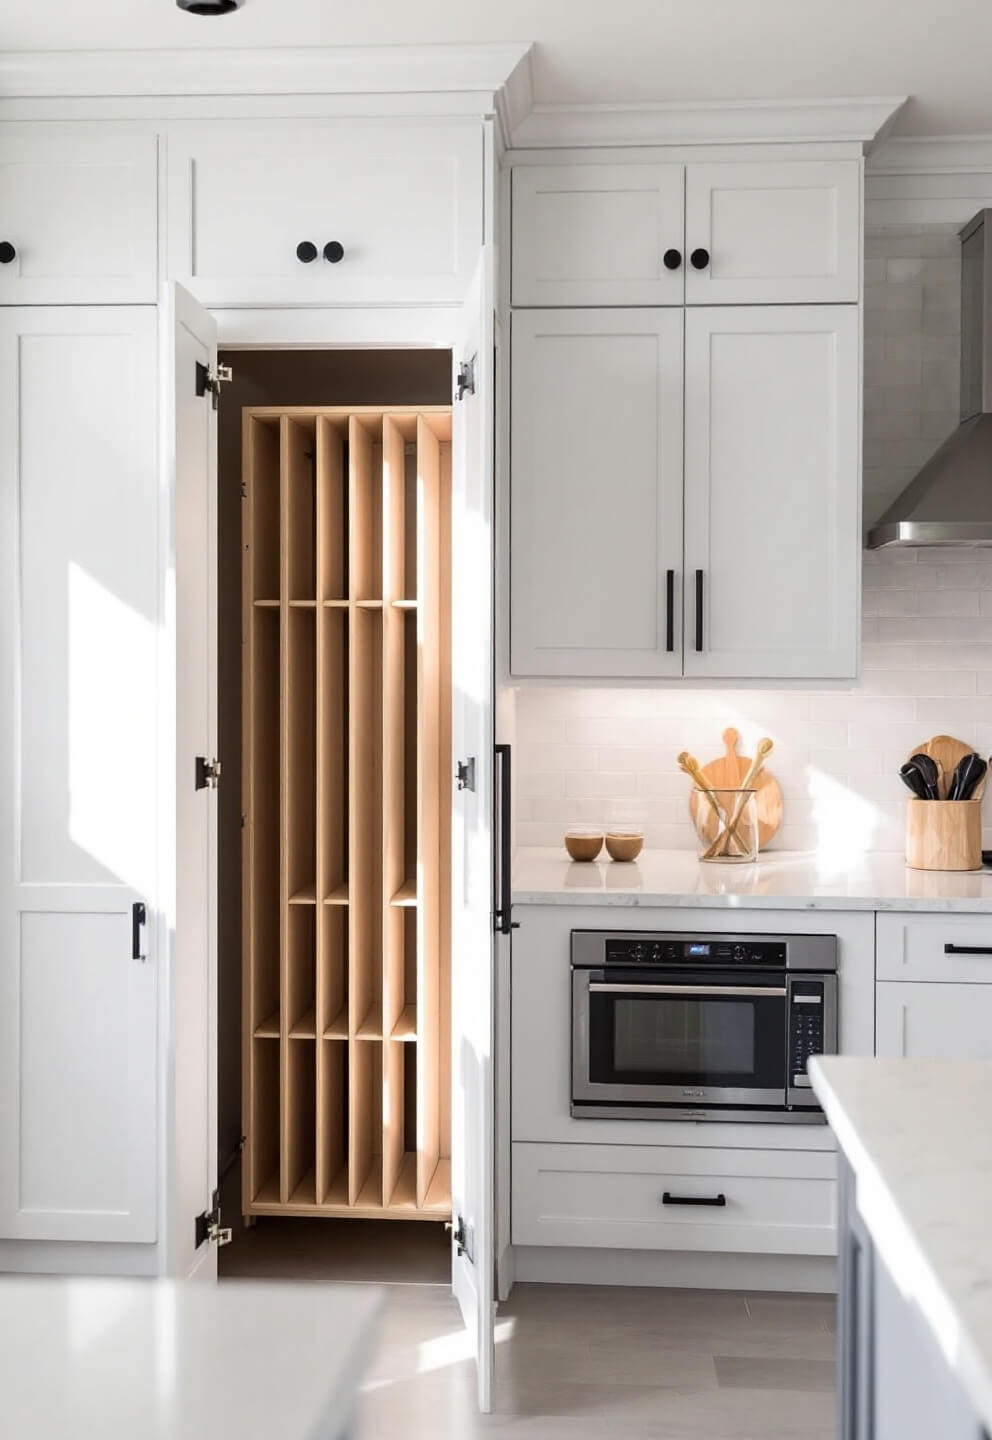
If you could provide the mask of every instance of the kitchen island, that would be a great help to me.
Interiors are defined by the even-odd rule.
[[[986,1440],[992,1421],[992,1063],[869,1060],[857,1058],[827,1058],[811,1061],[810,1074],[840,1149],[840,1434],[843,1440]]]

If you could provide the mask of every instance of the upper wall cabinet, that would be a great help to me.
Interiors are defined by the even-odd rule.
[[[157,297],[157,143],[155,135],[115,132],[82,123],[72,125],[0,126],[0,304],[154,303]]]
[[[479,127],[472,122],[423,123],[407,119],[401,122],[251,121],[172,126],[168,134],[168,273],[208,305],[297,304],[440,303],[462,300],[471,280],[482,242],[482,139]]]
[[[855,160],[695,164],[686,167],[686,301],[691,304],[743,304],[857,302],[860,284],[860,164]]]
[[[514,306],[745,304],[858,302],[860,282],[860,163],[854,160],[665,164],[651,163],[518,166],[513,170],[512,301]]]
[[[578,164],[558,166],[520,166],[513,171],[513,237],[512,304],[520,306],[579,305],[679,305],[683,302],[684,167],[679,164]]]
[[[513,672],[522,675],[666,676],[682,674],[678,584],[682,552],[682,373],[683,317],[681,310],[518,311],[512,319],[512,368],[511,643]]]

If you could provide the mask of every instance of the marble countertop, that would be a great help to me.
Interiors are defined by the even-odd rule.
[[[384,1293],[372,1287],[132,1280],[65,1280],[37,1277],[0,1277],[0,1390],[5,1440],[138,1440],[214,1440],[227,1435],[249,1440],[334,1440],[350,1431],[361,1382],[377,1343]]]
[[[603,860],[588,864],[571,863],[563,849],[520,849],[513,856],[513,903],[517,905],[601,905],[625,907],[758,908],[781,910],[869,910],[992,913],[992,872],[926,872],[909,869],[897,854],[855,855],[849,858],[805,852],[769,851],[753,865],[699,863],[694,851],[644,851],[638,861],[626,864]]]
[[[992,1062],[886,1060],[834,1057],[811,1060],[810,1075],[830,1125],[857,1178],[858,1207],[880,1253],[905,1295],[918,1306],[985,1427],[992,1429],[992,1129]]]

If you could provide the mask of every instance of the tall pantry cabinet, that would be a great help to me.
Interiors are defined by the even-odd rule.
[[[860,555],[860,286],[862,161],[857,157],[777,159],[778,146],[761,159],[716,159],[683,151],[674,164],[602,154],[596,163],[515,163],[513,170],[510,673],[514,677],[851,678],[857,670]]]

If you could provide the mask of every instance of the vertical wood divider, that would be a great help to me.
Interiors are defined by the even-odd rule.
[[[439,906],[438,859],[440,840],[440,772],[439,768],[440,702],[439,602],[441,453],[439,440],[423,416],[417,416],[417,679],[418,774],[417,779],[417,895],[418,1030],[417,1051],[417,1206],[424,1206],[440,1157],[439,1047],[440,1039]]]
[[[289,760],[289,606],[290,584],[289,577],[290,547],[289,418],[283,415],[280,420],[280,491],[279,510],[280,580],[279,606],[280,626],[280,717],[279,764],[280,774],[279,855],[280,877],[280,1068],[280,1200],[284,1205],[290,1198],[290,1125],[289,1076],[290,979],[287,960],[289,944]]]
[[[403,1004],[403,910],[390,904],[404,880],[404,682],[404,613],[393,608],[392,600],[402,598],[404,535],[405,440],[394,418],[384,415],[382,437],[383,475],[382,506],[383,538],[383,824],[382,842],[383,1026],[383,1092],[382,1115],[383,1204],[390,1205],[400,1175],[404,1149],[403,1053],[399,1044],[389,1039]]]

